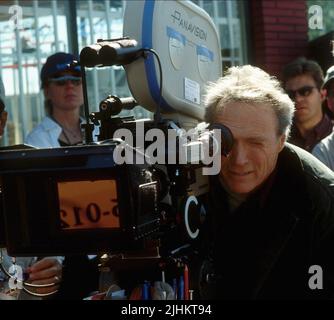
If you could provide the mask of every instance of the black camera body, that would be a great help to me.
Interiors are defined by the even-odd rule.
[[[79,146],[45,149],[18,149],[1,151],[0,160],[1,209],[0,214],[0,245],[7,248],[10,255],[23,256],[39,255],[94,254],[104,252],[139,252],[153,246],[160,247],[160,252],[167,256],[185,245],[191,245],[197,241],[199,229],[205,218],[205,211],[200,197],[189,196],[190,186],[196,182],[196,173],[198,165],[150,165],[135,147],[127,145],[121,148],[117,140],[108,140],[101,143]],[[133,164],[117,164],[115,154],[126,150],[138,161]]]
[[[210,270],[199,277],[203,256],[201,250],[201,230],[206,219],[205,200],[209,189],[208,174],[217,174],[217,167],[209,159],[229,154],[234,139],[229,129],[221,125],[212,126],[209,130],[201,125],[205,115],[204,98],[206,84],[221,77],[221,53],[218,33],[209,15],[190,1],[159,1],[143,0],[128,2],[124,16],[124,38],[102,40],[81,50],[80,57],[86,122],[82,126],[85,136],[85,145],[50,149],[37,149],[20,146],[0,151],[0,247],[6,247],[10,256],[40,256],[109,253],[100,256],[99,270],[112,276],[115,271],[131,287],[140,281],[158,279],[172,283],[174,292],[180,294],[179,299],[189,299],[190,292],[199,285],[200,279],[206,279]],[[130,90],[134,98],[121,98],[111,95],[101,101],[98,112],[89,113],[86,68],[112,67],[114,65],[124,66]],[[155,114],[153,120],[136,120],[132,117],[120,117],[119,112],[131,109],[138,104]],[[98,143],[93,135],[95,126],[99,127]],[[203,168],[213,165],[214,169],[211,173],[204,173]],[[177,279],[179,288],[175,291],[174,284]]]
[[[211,19],[202,9],[189,2],[135,1],[127,6],[124,21],[124,31],[128,37],[100,41],[83,49],[80,54],[80,63],[83,77],[84,101],[86,122],[83,126],[86,138],[86,145],[51,149],[23,149],[7,150],[0,152],[0,181],[2,202],[0,220],[0,241],[12,255],[62,255],[74,253],[120,252],[142,250],[153,243],[167,256],[197,241],[205,215],[202,199],[208,190],[208,179],[201,174],[203,141],[182,141],[182,130],[194,128],[204,117],[203,95],[206,83],[217,79],[221,74],[221,59],[218,33]],[[163,164],[153,164],[135,143],[129,143],[113,136],[118,129],[127,129],[136,137],[136,120],[129,118],[119,118],[118,113],[124,109],[130,109],[138,104],[156,113],[153,120],[145,122],[142,134],[146,135],[147,130],[158,129],[167,137],[169,129],[175,132],[176,150],[172,151],[168,143],[173,139],[166,138]],[[110,67],[114,65],[125,65],[129,85],[135,99],[127,99],[109,96],[101,102],[99,112],[89,113],[85,68],[100,67]],[[204,37],[188,32],[174,20],[176,9],[206,31]],[[227,154],[232,145],[232,135],[227,128],[218,128],[224,133],[221,141],[216,140],[219,153]],[[123,150],[142,160],[120,164],[115,159],[115,153],[119,155]],[[196,149],[198,161],[180,162],[179,145],[187,155]],[[100,126],[99,142],[93,142],[93,126]],[[168,163],[168,158],[174,152],[175,162]],[[151,144],[145,142],[144,149]]]
[[[8,151],[3,152],[0,160],[1,174],[3,220],[6,227],[6,239],[1,235],[9,253],[22,256],[27,255],[61,255],[67,253],[94,253],[105,250],[118,251],[141,248],[143,240],[158,230],[160,218],[158,213],[159,203],[159,181],[154,169],[148,165],[118,165],[114,163],[112,155],[115,148],[116,144],[34,150],[36,149]]]

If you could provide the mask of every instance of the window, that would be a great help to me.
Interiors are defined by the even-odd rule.
[[[220,35],[220,39],[222,58],[222,64],[223,70],[234,65],[241,65],[245,63],[245,45],[242,39],[242,35],[244,31],[244,21],[243,17],[244,7],[244,1],[220,0],[221,1],[202,0],[192,1],[200,6],[212,17]]]
[[[47,57],[52,53],[58,51],[68,51],[69,46],[67,34],[67,20],[66,11],[67,1],[34,1],[30,2],[24,1],[7,1],[5,5],[0,5],[0,57],[0,74],[5,84],[6,96],[6,108],[9,113],[9,117],[6,131],[2,143],[10,145],[22,142],[25,136],[32,128],[36,124],[41,120],[44,115],[44,105],[40,85],[39,76],[41,68]]]
[[[42,66],[48,56],[58,51],[73,52],[73,48],[81,49],[85,46],[95,43],[99,37],[108,39],[122,36],[123,14],[126,2],[119,0],[90,0],[70,2],[69,0],[42,0],[28,1],[24,0],[16,1],[0,1],[0,76],[4,80],[6,91],[6,107],[9,113],[9,119],[5,134],[0,143],[8,145],[22,143],[27,134],[44,116],[44,97],[40,87],[39,75]],[[213,19],[219,33],[222,50],[222,69],[232,65],[239,65],[245,63],[245,48],[242,36],[244,32],[243,22],[244,1],[224,0],[192,0],[206,11]],[[87,71],[87,80],[89,95],[89,105],[91,111],[97,111],[101,100],[112,94],[122,97],[130,96],[130,92],[126,82],[125,73],[122,67],[113,67],[98,70],[94,69]],[[121,114],[131,114],[138,118],[152,117],[151,113],[140,107],[134,109]],[[9,11],[14,9],[13,5],[18,5],[21,9],[22,17],[18,20],[13,19],[17,12]],[[77,34],[71,31],[76,22]],[[14,21],[19,21],[18,28],[14,25]]]

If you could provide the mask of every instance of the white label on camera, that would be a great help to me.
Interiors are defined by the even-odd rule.
[[[200,87],[199,83],[190,79],[186,78],[184,78],[185,95],[185,99],[197,104],[200,104]]]

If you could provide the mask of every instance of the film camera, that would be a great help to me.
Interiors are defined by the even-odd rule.
[[[221,74],[221,60],[218,34],[209,16],[201,9],[189,1],[132,1],[127,4],[124,20],[124,39],[100,40],[95,44],[82,49],[80,56],[83,79],[86,121],[84,128],[86,135],[86,145],[51,149],[20,149],[2,151],[0,155],[1,194],[2,200],[1,241],[11,255],[62,255],[74,253],[123,252],[141,250],[150,244],[162,251],[156,254],[170,255],[197,240],[205,211],[200,199],[208,190],[207,176],[201,173],[206,159],[204,151],[228,152],[232,143],[232,136],[227,128],[221,127],[214,130],[223,135],[221,139],[214,139],[213,131],[195,130],[196,140],[188,137],[185,130],[194,129],[204,117],[203,96],[205,85],[210,81],[215,81]],[[129,86],[134,98],[121,98],[111,95],[101,102],[99,111],[89,114],[85,68],[108,67],[121,64],[125,69]],[[119,117],[118,113],[123,109],[130,109],[138,104],[155,113],[154,119],[145,121],[136,120],[130,117]],[[92,131],[97,124],[100,128],[98,142],[93,142]]]

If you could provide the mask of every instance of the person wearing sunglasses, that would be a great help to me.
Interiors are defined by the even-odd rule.
[[[33,146],[37,148],[50,148],[76,145],[82,143],[83,139],[82,132],[80,127],[82,120],[80,117],[80,110],[83,104],[83,93],[81,67],[77,64],[78,58],[74,55],[69,53],[59,52],[48,57],[41,71],[41,86],[44,92],[45,101],[46,117],[26,136],[25,143]],[[82,299],[92,291],[97,290],[98,286],[98,270],[94,259],[91,260],[88,256],[81,255],[79,256],[66,256],[63,265],[64,265],[60,289],[56,298],[59,299]],[[97,126],[92,136],[96,138],[98,131]]]
[[[28,135],[25,140],[25,143],[36,147],[44,148],[75,145],[81,143],[83,139],[80,125],[81,121],[80,116],[80,109],[83,104],[83,92],[80,66],[75,64],[78,60],[77,57],[69,53],[59,52],[48,57],[41,71],[41,85],[44,92],[45,100],[45,106],[47,115]]]
[[[290,98],[295,104],[294,120],[289,140],[292,143],[310,152],[316,144],[331,133],[333,129],[333,123],[327,114],[323,112],[322,104],[325,98],[325,92],[322,88],[324,80],[322,69],[317,62],[303,58],[299,58],[286,66],[283,70],[283,87]]]

